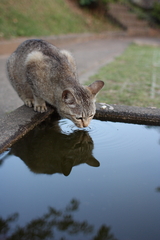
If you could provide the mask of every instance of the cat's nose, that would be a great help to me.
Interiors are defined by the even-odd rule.
[[[87,127],[89,125],[90,121],[91,120],[83,120],[82,124],[84,126],[82,127]]]

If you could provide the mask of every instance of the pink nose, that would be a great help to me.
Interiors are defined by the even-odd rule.
[[[91,120],[87,120],[83,119],[82,123],[83,127],[87,127],[89,125],[90,121]]]

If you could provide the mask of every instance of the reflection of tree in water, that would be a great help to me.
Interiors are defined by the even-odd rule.
[[[36,173],[44,173],[49,174],[58,173],[62,173],[67,176],[71,173],[72,167],[86,162],[89,166],[98,167],[100,163],[93,157],[92,153],[94,146],[93,142],[88,132],[82,130],[78,130],[71,133],[67,135],[67,134],[62,133],[58,125],[58,122],[52,122],[48,121],[40,125],[30,132],[24,137],[15,143],[11,150],[11,154],[13,154],[21,158],[31,170]]]
[[[11,229],[10,224],[18,219],[18,214],[14,214],[9,217],[5,219],[0,218],[0,239],[7,240],[42,240],[57,239],[55,235],[55,231],[59,231],[70,235],[79,234],[77,233],[89,234],[93,233],[94,227],[86,221],[82,221],[82,222],[74,220],[72,213],[79,209],[79,201],[73,198],[63,211],[59,210],[49,207],[48,212],[41,217],[33,220],[27,224],[23,227],[18,226],[13,230],[11,235],[10,232]],[[92,240],[117,240],[110,232],[110,227],[103,225],[98,231],[96,236]],[[62,237],[58,239],[64,240],[67,238]]]
[[[102,225],[98,231],[97,235],[92,239],[95,240],[116,240],[116,239],[112,233],[110,233],[111,228],[104,225]]]
[[[160,192],[160,187],[157,187],[156,190],[158,192]]]

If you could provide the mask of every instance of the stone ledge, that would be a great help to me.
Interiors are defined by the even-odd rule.
[[[40,113],[34,112],[32,108],[29,108],[25,106],[21,106],[21,107],[10,113],[6,115],[0,119],[0,154],[8,148],[19,139],[25,135],[37,125],[43,121],[53,113],[57,120],[57,114],[53,107],[48,107],[48,111],[45,113]],[[149,125],[156,125],[154,126],[160,125],[160,109],[152,108],[142,108],[129,106],[115,105],[110,105],[103,103],[96,103],[96,113],[95,118],[100,120],[111,121],[131,123]]]
[[[138,124],[151,125],[159,126],[160,124],[160,109],[154,108],[147,108],[131,106],[119,105],[111,105],[103,103],[97,103],[96,106],[96,113],[95,118],[103,120],[121,122]]]
[[[10,113],[5,115],[4,117],[0,119],[0,153],[1,153],[8,148],[12,146],[12,144],[22,137],[31,130],[37,125],[46,119],[50,114],[54,112],[53,108],[48,107],[48,111],[45,113],[39,113],[32,111],[34,110],[25,106],[21,106],[14,111]]]

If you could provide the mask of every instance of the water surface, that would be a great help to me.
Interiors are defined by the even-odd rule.
[[[19,141],[7,152],[0,155],[0,188],[1,192],[0,203],[1,214],[0,223],[0,239],[27,239],[43,239],[48,240],[53,239],[80,240],[84,239],[89,240],[104,240],[108,239],[113,240],[160,240],[160,127],[137,125],[121,123],[105,122],[97,120],[92,120],[91,125],[83,130],[76,128],[70,120],[61,120],[53,123],[47,122],[40,125]]]

